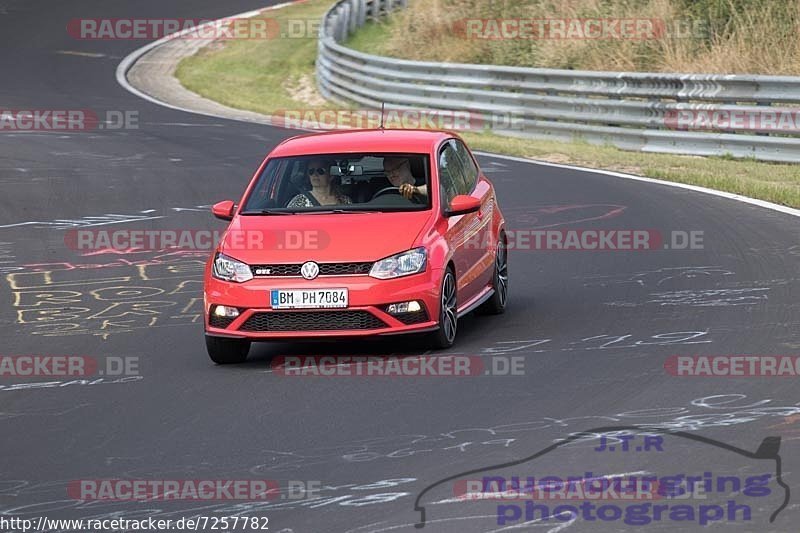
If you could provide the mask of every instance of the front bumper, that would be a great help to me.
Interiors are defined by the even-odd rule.
[[[378,280],[365,275],[351,276],[328,276],[309,281],[302,278],[266,277],[254,279],[244,283],[232,283],[213,278],[207,272],[204,290],[205,331],[207,335],[257,340],[303,338],[357,337],[411,333],[433,330],[438,327],[437,318],[439,310],[439,279],[443,273],[439,270],[428,270],[422,273],[391,280]],[[340,309],[273,310],[270,305],[270,290],[275,289],[322,289],[327,288],[348,288],[349,307]],[[405,321],[385,311],[387,305],[411,300],[421,301],[426,315],[414,318],[404,317]],[[238,308],[241,315],[230,321],[209,318],[214,305],[224,305]]]

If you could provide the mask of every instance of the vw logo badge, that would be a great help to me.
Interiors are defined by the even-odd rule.
[[[310,280],[315,279],[319,274],[319,267],[317,263],[313,261],[309,261],[304,263],[301,267],[301,274],[305,279]]]

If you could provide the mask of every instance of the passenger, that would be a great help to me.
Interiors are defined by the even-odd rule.
[[[287,204],[287,208],[308,207],[313,207],[323,205],[352,204],[352,200],[341,191],[338,179],[334,178],[330,175],[330,168],[334,165],[333,161],[325,159],[314,159],[308,162],[307,173],[311,188],[309,191],[294,196]]]

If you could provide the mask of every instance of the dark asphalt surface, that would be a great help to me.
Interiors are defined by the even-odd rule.
[[[732,500],[752,508],[750,519],[724,517],[715,529],[742,531],[796,531],[800,496],[800,398],[796,378],[690,378],[669,376],[662,367],[669,355],[798,354],[800,350],[800,230],[797,218],[721,198],[603,175],[482,157],[484,170],[494,182],[510,229],[642,229],[703,232],[704,249],[636,252],[511,251],[511,299],[505,316],[464,318],[453,354],[523,357],[525,375],[460,378],[335,378],[282,377],[269,371],[271,356],[297,354],[418,354],[426,348],[415,340],[350,343],[256,344],[246,365],[216,368],[206,356],[200,316],[203,255],[158,253],[83,255],[64,244],[69,230],[79,228],[224,229],[205,206],[222,199],[238,198],[263,155],[291,132],[173,111],[136,98],[115,82],[114,69],[141,41],[76,41],[65,32],[68,20],[83,17],[220,17],[262,6],[265,0],[139,2],[0,0],[0,108],[137,110],[139,129],[69,133],[0,133],[0,340],[0,355],[86,355],[101,358],[138,357],[140,376],[86,380],[0,377],[0,516],[31,518],[169,518],[242,515],[268,517],[270,532],[411,531],[418,518],[413,502],[422,489],[448,476],[524,458],[575,432],[603,426],[642,424],[687,431],[754,452],[767,436],[782,436],[783,479],[793,488],[792,499],[771,524],[769,518],[785,496],[774,480],[775,464],[676,436],[664,436],[663,451],[595,452],[598,440],[571,443],[535,460],[490,474],[529,476],[631,473],[748,476],[772,473],[769,496],[748,496],[723,489],[689,508]],[[318,483],[322,488],[314,498],[260,502],[87,502],[71,499],[66,489],[72,479],[262,479]],[[524,522],[525,513],[502,524],[496,502],[452,502],[452,482],[424,494],[429,531],[557,531],[700,530],[697,518],[681,522],[667,514],[647,525],[626,524],[620,519]]]

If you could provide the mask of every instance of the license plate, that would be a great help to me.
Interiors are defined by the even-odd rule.
[[[272,309],[301,309],[324,308],[346,308],[348,305],[348,289],[344,288],[339,288],[335,289],[302,289],[272,290],[270,295],[271,305]]]

